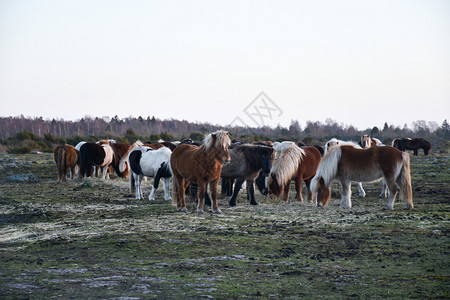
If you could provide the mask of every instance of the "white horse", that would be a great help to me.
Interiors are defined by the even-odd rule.
[[[132,173],[130,177],[130,186],[131,192],[135,192],[136,199],[143,199],[143,194],[141,184],[144,176],[153,177],[154,181],[151,192],[149,196],[149,200],[155,200],[154,195],[159,183],[160,178],[164,178],[164,186],[165,200],[172,200],[169,190],[170,184],[170,177],[172,177],[172,172],[170,166],[171,149],[163,147],[156,150],[146,146],[140,146],[135,148],[129,153],[128,158],[129,163]]]
[[[281,154],[285,151],[290,147],[293,145],[297,145],[294,142],[290,141],[284,141],[282,142],[274,142],[272,147],[273,147],[274,150],[280,154]]]
[[[345,141],[339,140],[335,138],[333,138],[327,142],[324,147],[324,155],[326,155],[329,150],[337,146],[343,146],[341,145],[351,146],[358,149],[362,149],[362,147],[355,143],[351,141]],[[362,186],[362,182],[357,182],[358,192],[359,196],[364,198],[366,195],[366,193]]]

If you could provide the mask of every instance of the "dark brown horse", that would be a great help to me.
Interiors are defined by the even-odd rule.
[[[175,148],[171,156],[170,162],[174,179],[173,202],[181,212],[186,212],[185,191],[190,182],[197,183],[199,195],[199,199],[197,209],[198,213],[204,213],[204,201],[206,189],[206,185],[209,184],[213,204],[212,209],[214,213],[221,213],[217,201],[217,188],[223,164],[231,160],[228,152],[228,148],[231,142],[227,132],[223,131],[217,131],[206,136],[204,140],[204,144],[199,147],[194,145],[182,144]]]
[[[260,173],[261,172],[268,174],[270,171],[274,157],[274,151],[272,147],[259,145],[243,144],[230,149],[229,152],[231,162],[223,167],[221,173],[222,181],[237,179],[236,180],[233,193],[229,202],[230,206],[236,206],[236,199],[239,191],[244,181],[247,183],[247,188],[250,204],[257,205],[254,195],[254,182]]]
[[[71,174],[71,178],[73,179],[75,172],[76,167],[79,166],[80,159],[79,158],[79,151],[74,148],[73,146],[69,145],[57,146],[54,150],[54,159],[57,166],[58,172],[58,182],[66,181],[67,173],[70,168]]]
[[[418,151],[419,149],[423,149],[424,153],[424,155],[428,155],[430,149],[432,148],[431,143],[422,138],[397,138],[392,141],[392,146],[404,152],[408,150],[413,150],[414,155],[416,156],[418,155]]]
[[[284,151],[278,159],[274,163],[268,177],[267,185],[269,189],[269,193],[272,193],[279,197],[284,189],[284,200],[287,202],[289,198],[290,181],[294,179],[297,194],[296,195],[297,200],[303,203],[302,192],[302,183],[304,180],[308,191],[308,200],[312,201],[313,197],[310,191],[309,184],[311,179],[315,174],[321,160],[321,155],[318,149],[313,146],[298,147],[298,146],[294,144]]]
[[[409,154],[400,151],[390,146],[385,146],[373,147],[366,149],[358,149],[351,146],[343,145],[339,145],[329,150],[323,159],[311,183],[311,192],[317,193],[316,200],[316,206],[326,206],[331,198],[331,192],[330,185],[335,180],[339,181],[342,187],[341,207],[346,208],[352,208],[351,197],[351,181],[365,182],[369,182],[383,178],[389,190],[388,201],[383,209],[393,210],[395,198],[400,191],[400,198],[404,200],[407,208],[412,209],[413,207]]]

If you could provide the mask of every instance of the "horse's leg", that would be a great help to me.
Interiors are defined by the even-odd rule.
[[[238,194],[240,190],[240,188],[243,182],[244,182],[244,178],[240,177],[235,179],[237,180],[236,181],[234,185],[234,190],[230,200],[229,201],[229,205],[232,206],[236,206],[236,199]]]
[[[383,209],[388,210],[393,210],[394,208],[394,204],[396,196],[398,192],[397,185],[396,187],[395,181],[393,176],[389,176],[384,178],[386,182],[388,190],[388,200],[386,204],[383,208]]]
[[[255,199],[254,190],[255,192],[254,184],[254,180],[247,180],[246,184],[247,186],[247,194],[249,198],[251,206],[252,205],[258,205],[258,204]]]
[[[362,186],[362,183],[361,182],[357,182],[358,192],[359,196],[364,198],[366,195],[366,193]]]
[[[414,149],[413,152],[415,157],[416,156],[418,155],[418,149]]]
[[[218,180],[216,180],[209,183],[210,187],[211,196],[213,204],[212,205],[212,209],[213,213],[217,214],[221,214],[223,212],[218,208],[217,196]]]
[[[303,178],[302,176],[298,176],[298,177],[294,179],[295,186],[296,192],[296,197],[299,202],[303,203],[302,192],[302,186]]]
[[[187,211],[185,199],[185,195],[186,183],[185,179],[180,175],[174,175],[174,180],[176,181],[175,185],[176,187],[176,191],[175,196],[176,194],[177,205],[178,211],[186,213]]]
[[[386,181],[383,177],[382,184],[382,188],[381,192],[379,196],[381,198],[386,198],[388,193],[388,189],[387,186]]]
[[[166,177],[165,179],[164,177],[164,186],[165,200],[172,200],[172,198],[170,194],[170,177]]]
[[[133,175],[135,180],[135,190],[136,200],[140,200],[143,199],[142,191],[141,188],[142,176],[134,173]]]
[[[310,186],[311,179],[307,179],[305,180],[304,180],[307,190],[307,198],[309,202],[312,202],[313,200],[313,194],[311,193]]]
[[[202,181],[203,182],[199,181],[197,182],[198,190],[198,198],[197,213],[202,214],[204,213],[204,200],[206,189],[206,183]],[[217,198],[217,195],[216,196]]]
[[[344,182],[341,181],[342,189],[343,189],[342,193],[341,202],[341,207],[346,208],[350,208],[352,207],[351,198],[351,181],[349,180],[347,180]]]
[[[289,201],[289,197],[290,185],[291,181],[289,180],[286,184],[284,188],[284,194],[283,198],[287,204]]]

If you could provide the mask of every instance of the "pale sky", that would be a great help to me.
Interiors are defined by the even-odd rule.
[[[227,125],[238,119],[251,126],[255,125],[245,110],[262,108],[255,99],[262,91],[270,98],[271,106],[278,108],[270,117],[265,117],[265,124],[287,126],[296,119],[303,128],[307,120],[324,122],[327,118],[362,129],[383,126],[384,122],[402,127],[418,120],[434,121],[440,124],[450,116],[450,1],[420,0],[356,1],[244,1],[163,1],[0,0],[0,116],[23,116],[76,120],[88,115],[92,117],[114,116],[125,117],[152,116],[163,119],[177,119]]]

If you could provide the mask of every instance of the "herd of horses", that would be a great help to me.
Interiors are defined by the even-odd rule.
[[[416,156],[421,148],[427,156],[432,144],[421,138],[395,139],[391,145],[383,145],[379,140],[363,134],[359,143],[343,141],[334,138],[325,143],[324,147],[287,141],[281,142],[263,142],[250,144],[246,143],[232,142],[226,130],[207,134],[202,142],[195,142],[189,139],[182,142],[143,143],[138,141],[131,145],[110,140],[103,140],[96,143],[88,142],[81,142],[74,147],[70,145],[57,146],[53,152],[58,171],[58,182],[65,181],[69,171],[73,179],[78,169],[78,176],[82,178],[101,173],[101,178],[106,180],[113,171],[120,177],[130,178],[130,191],[135,194],[136,199],[143,199],[142,182],[146,176],[154,178],[149,200],[155,200],[155,192],[162,178],[164,182],[164,200],[171,200],[180,212],[186,212],[186,194],[197,201],[197,213],[204,213],[205,202],[211,202],[212,213],[221,213],[217,199],[219,181],[222,179],[222,195],[230,196],[229,205],[235,206],[238,193],[246,183],[247,197],[251,205],[257,205],[254,193],[255,182],[262,195],[271,194],[288,201],[291,181],[294,181],[297,201],[303,202],[302,191],[302,182],[306,184],[308,201],[315,201],[315,206],[327,206],[331,197],[331,183],[338,182],[342,186],[341,208],[351,208],[351,182],[357,182],[359,195],[364,198],[365,192],[361,184],[383,179],[383,189],[380,196],[388,198],[384,209],[393,210],[396,194],[404,202],[406,208],[412,209],[413,205],[409,155],[407,150],[412,150]],[[171,178],[173,183],[172,196],[169,191]],[[207,193],[208,186],[211,196]]]

